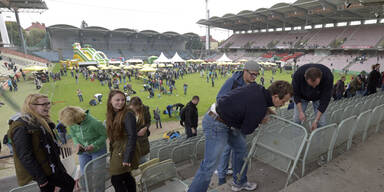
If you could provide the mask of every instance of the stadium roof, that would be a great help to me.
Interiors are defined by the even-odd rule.
[[[313,25],[320,24],[333,23],[354,21],[372,19],[384,18],[384,0],[298,0],[292,4],[284,3],[278,3],[269,8],[260,8],[254,11],[252,10],[244,10],[236,14],[226,14],[221,17],[212,17],[208,20],[202,19],[197,22],[198,24],[238,31],[244,31],[260,29],[273,28],[289,27]]]
[[[41,0],[0,0],[0,12],[9,12],[9,11],[13,12],[13,10],[17,10],[20,12],[42,12],[48,9],[48,8],[45,2]]]
[[[132,29],[124,28],[119,28],[114,30],[110,30],[106,28],[97,26],[93,26],[82,29],[71,25],[63,24],[55,24],[57,25],[53,25],[46,28],[48,32],[63,31],[72,31],[76,32],[77,31],[85,31],[88,33],[92,32],[103,33],[122,33],[127,35],[128,36],[136,34],[139,34],[147,36],[155,36],[174,37],[195,38],[199,38],[198,34],[193,33],[189,33],[181,34],[171,31],[169,31],[162,33],[153,30],[149,30],[137,31]]]

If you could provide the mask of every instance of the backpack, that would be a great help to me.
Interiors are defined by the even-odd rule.
[[[184,124],[186,117],[185,116],[186,106],[181,109],[179,114],[180,118],[180,125],[184,126]]]

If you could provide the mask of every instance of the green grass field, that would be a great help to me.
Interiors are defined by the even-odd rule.
[[[92,115],[102,121],[105,119],[106,107],[106,103],[109,91],[107,86],[101,86],[99,82],[96,79],[93,83],[90,80],[86,81],[80,74],[79,79],[79,84],[76,84],[75,79],[71,77],[68,71],[68,77],[63,76],[61,81],[45,83],[40,92],[48,95],[55,104],[51,107],[51,119],[55,121],[57,120],[59,111],[66,106],[70,105],[79,106],[85,109],[89,109]],[[144,90],[142,80],[132,80],[133,89],[137,92],[136,96],[142,98],[143,102],[151,108],[151,114],[153,115],[152,110],[157,108],[158,106],[161,111],[165,110],[166,106],[170,104],[181,103],[186,104],[194,95],[198,95],[200,98],[200,103],[198,104],[199,116],[203,115],[208,110],[209,106],[213,103],[220,88],[226,79],[218,77],[220,78],[215,81],[215,87],[211,87],[211,83],[207,83],[205,78],[200,78],[200,74],[196,73],[184,76],[184,79],[176,80],[176,88],[173,95],[163,95],[159,98],[157,97],[158,91],[155,92],[155,97],[150,99],[148,97],[148,92]],[[9,93],[19,105],[21,105],[26,95],[36,91],[32,82],[20,82],[20,91],[15,93]],[[0,134],[2,135],[8,130],[7,122],[10,116],[16,112],[7,106],[0,108],[0,124],[1,122]],[[103,93],[103,103],[96,106],[90,106],[88,103],[95,93]],[[276,80],[284,80],[291,81],[291,72],[285,72],[281,73],[277,72],[274,78]],[[266,71],[264,75],[266,86],[267,88],[272,75],[271,71]],[[82,91],[84,99],[84,103],[80,103],[76,93],[78,87]],[[169,119],[168,115],[161,114],[162,121],[176,120],[175,116]],[[188,83],[188,89],[186,97],[183,93],[183,84]],[[340,74],[335,74],[335,81],[340,78]],[[55,65],[54,70],[55,71],[59,70],[59,65]],[[348,76],[346,80],[350,80],[350,76]],[[121,83],[120,90],[123,87]],[[256,81],[259,82],[259,77]]]

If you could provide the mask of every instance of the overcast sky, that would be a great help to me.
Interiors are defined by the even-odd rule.
[[[31,13],[21,13],[20,16],[21,23],[24,28],[30,26],[31,22],[36,21],[44,23],[48,26],[59,24],[67,24],[80,27],[81,21],[85,20],[89,26],[98,26],[107,28],[112,30],[118,28],[129,28],[139,30],[154,30],[159,32],[172,31],[180,33],[194,32],[200,35],[205,35],[205,27],[195,23],[199,20],[206,18],[205,5],[205,0],[80,0],[45,0],[49,9],[41,14]],[[292,3],[296,1],[294,0],[222,0],[209,0],[210,16],[222,16],[227,13],[232,13],[236,14],[243,10],[256,10],[260,8],[269,8],[275,4],[281,2]],[[211,34],[218,40],[226,39],[231,34],[227,30],[217,29],[213,29]],[[3,13],[4,20],[15,20],[14,13]]]

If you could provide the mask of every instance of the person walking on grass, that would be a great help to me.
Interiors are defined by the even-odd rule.
[[[83,102],[83,97],[82,93],[80,89],[77,89],[77,94],[80,102]]]
[[[160,115],[160,111],[158,107],[155,109],[157,110],[153,110],[154,116],[155,121],[156,119],[156,128],[160,128],[158,127],[162,128],[161,119]]]
[[[188,86],[185,82],[183,86],[184,90],[184,95],[188,94],[187,93],[187,90]]]

